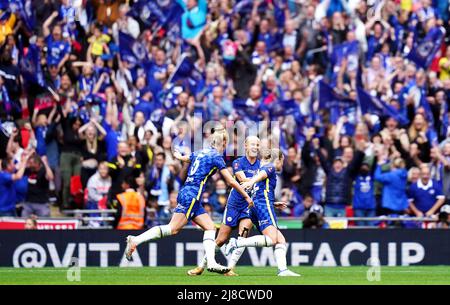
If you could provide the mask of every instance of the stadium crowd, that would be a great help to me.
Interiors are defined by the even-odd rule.
[[[252,122],[262,122],[270,132],[261,138],[261,147],[280,146],[286,157],[283,171],[279,174],[278,199],[288,202],[288,208],[280,212],[282,216],[305,217],[311,208],[327,216],[371,216],[384,215],[440,217],[439,225],[448,227],[450,210],[446,204],[450,197],[450,132],[448,124],[450,97],[449,1],[425,0],[209,0],[161,0],[155,1],[85,0],[0,0],[0,159],[0,216],[49,217],[52,205],[62,210],[78,208],[93,209],[111,207],[119,210],[117,227],[127,228],[125,219],[132,211],[124,202],[131,202],[139,208],[134,213],[143,219],[140,225],[151,226],[166,222],[177,204],[176,199],[186,169],[173,157],[173,147],[188,154],[195,133],[206,139],[210,131],[202,128],[207,121],[219,121],[228,126],[239,120],[246,123],[236,127],[224,160],[230,168],[240,146],[238,138]],[[218,219],[224,211],[229,191],[218,173],[207,186],[202,201],[209,212]],[[403,225],[416,226],[421,223],[411,222]],[[357,225],[377,225],[371,221]]]

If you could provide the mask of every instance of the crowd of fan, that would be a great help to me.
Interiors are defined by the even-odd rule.
[[[154,22],[150,25],[136,10],[141,1],[102,0],[84,1],[54,0],[24,1],[35,13],[35,27],[27,28],[23,15],[11,9],[7,0],[0,6],[0,115],[2,124],[0,190],[0,216],[49,216],[51,204],[62,209],[112,207],[113,198],[122,191],[124,181],[143,195],[146,201],[146,224],[151,226],[167,221],[176,205],[177,192],[183,180],[183,166],[173,158],[172,146],[183,150],[187,141],[173,142],[202,130],[202,123],[194,118],[200,112],[204,121],[249,121],[245,112],[236,110],[234,100],[243,100],[254,108],[258,118],[268,126],[273,125],[267,107],[282,100],[294,99],[303,118],[314,122],[303,126],[290,115],[277,116],[279,127],[261,141],[263,147],[280,144],[286,155],[284,167],[279,176],[278,199],[288,202],[288,208],[281,212],[282,216],[305,216],[311,206],[323,205],[325,216],[346,216],[351,206],[354,216],[400,215],[441,217],[440,226],[447,226],[449,210],[445,204],[450,197],[450,139],[446,124],[450,100],[449,1],[415,0],[290,0],[286,1],[260,0],[250,1],[216,0],[154,1],[162,6],[175,2],[183,8],[179,34]],[[342,64],[335,87],[337,92],[355,99],[357,78],[361,77],[364,89],[398,109],[408,117],[410,123],[402,126],[394,117],[365,114],[342,111],[337,122],[331,122],[328,109],[311,110],[312,96],[319,81],[328,79],[333,68],[330,56],[332,47],[353,39],[359,42],[358,73]],[[437,25],[447,29],[444,42],[429,68],[423,70],[404,58],[415,42]],[[215,175],[207,186],[202,201],[213,216],[220,217],[226,205],[228,190],[220,175]],[[188,55],[202,76],[202,90],[194,90],[188,79],[172,80],[181,58]],[[145,47],[145,58],[139,61],[123,56],[119,39],[123,32]],[[24,57],[34,48],[38,50],[39,60],[35,73],[43,73],[43,80],[33,81],[22,72],[27,69]],[[232,137],[227,152],[238,150],[237,137]],[[225,156],[228,166],[237,157]],[[357,223],[361,225],[376,225],[371,221]],[[419,103],[425,97],[428,108]]]

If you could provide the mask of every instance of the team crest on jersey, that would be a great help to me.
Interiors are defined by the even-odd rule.
[[[227,221],[230,222],[232,221],[232,217],[227,217]]]
[[[432,188],[429,192],[429,194],[434,195],[435,194],[435,190],[433,189]]]

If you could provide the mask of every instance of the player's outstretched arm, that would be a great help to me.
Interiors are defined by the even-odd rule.
[[[249,206],[253,206],[253,202],[252,200],[245,190],[232,176],[228,169],[225,168],[220,171],[220,172],[222,175],[227,184],[233,188],[242,195],[249,205]]]
[[[236,180],[239,182],[245,182],[250,180],[250,178],[247,178],[245,175],[244,171],[240,171],[235,173]]]
[[[190,158],[189,156],[185,156],[181,155],[182,154],[178,151],[174,151],[173,155],[175,159],[182,161],[180,162],[190,163]]]
[[[267,178],[268,176],[266,172],[267,171],[261,170],[263,171],[260,171],[248,181],[242,183],[241,185],[245,190],[252,188],[254,184],[263,180]]]

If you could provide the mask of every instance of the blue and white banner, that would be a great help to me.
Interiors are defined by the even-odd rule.
[[[344,59],[347,59],[346,72],[353,72],[358,70],[359,64],[359,43],[355,40],[356,41],[346,42],[333,46],[333,50],[331,56],[331,61],[333,69],[332,76],[331,84],[334,85],[337,83],[337,78],[343,67],[342,67]]]
[[[21,73],[23,77],[26,82],[39,85],[43,87],[45,86],[45,82],[40,61],[40,51],[38,47],[34,44],[30,44],[26,55],[22,56],[20,63]]]
[[[437,52],[441,46],[446,32],[443,27],[433,27],[421,41],[415,42],[411,51],[406,57],[420,67],[425,69],[429,67]]]
[[[121,32],[119,32],[119,41],[120,55],[122,60],[126,60],[133,63],[141,63],[147,60],[148,58],[147,54],[147,50],[144,44],[138,40],[133,38],[131,35]]]
[[[330,109],[336,107],[342,108],[355,107],[356,105],[355,101],[346,96],[345,96],[334,91],[334,89],[328,84],[321,80],[320,80],[318,84],[318,92],[319,108],[323,109],[324,108]]]
[[[138,18],[148,26],[155,25],[159,28],[164,28],[167,32],[168,37],[173,40],[180,35],[180,28],[181,16],[184,12],[183,8],[174,0],[158,0],[154,1],[140,0],[134,4],[130,13],[136,18]]]
[[[193,94],[196,95],[200,93],[204,88],[205,83],[204,78],[203,72],[198,69],[193,61],[193,59],[185,53],[183,53],[180,58],[176,67],[176,69],[171,76],[167,83],[174,84],[180,81],[187,85]]]

